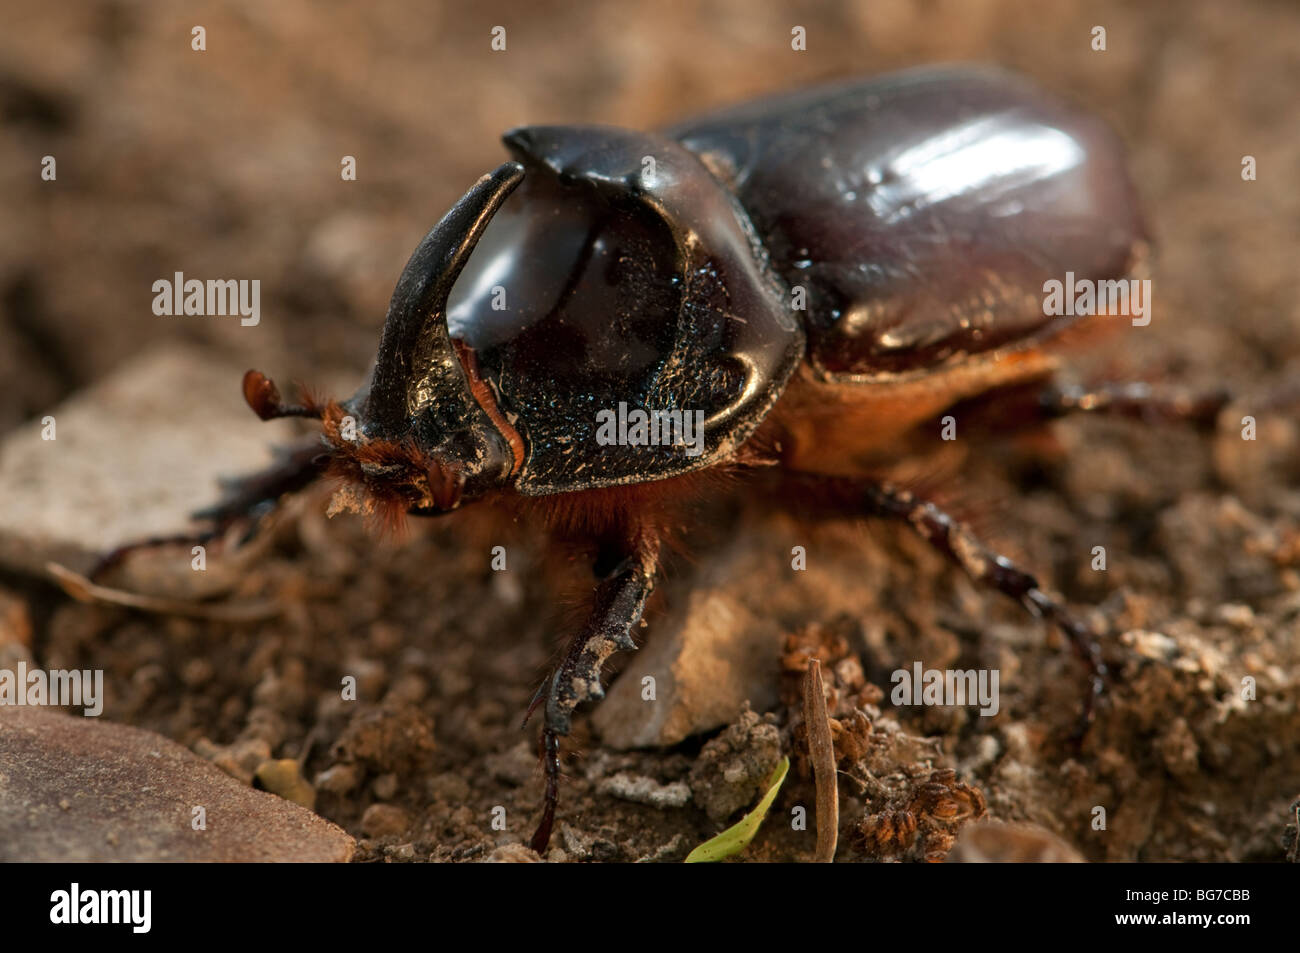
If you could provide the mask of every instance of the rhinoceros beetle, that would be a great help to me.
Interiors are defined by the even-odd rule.
[[[962,402],[996,393],[1026,395],[1034,420],[1082,409],[1204,420],[1221,401],[1164,400],[1140,385],[1078,390],[1056,384],[1059,361],[1047,344],[1076,317],[1047,314],[1043,283],[1068,273],[1094,281],[1122,278],[1143,267],[1147,239],[1119,142],[1106,126],[1011,74],[988,68],[925,69],[822,87],[743,105],[655,133],[593,126],[526,126],[503,136],[512,159],[475,183],[418,245],[396,283],[370,381],[345,402],[285,404],[272,381],[253,370],[244,379],[245,398],[262,419],[300,415],[322,420],[324,446],[292,454],[275,470],[250,479],[208,515],[220,527],[328,471],[342,480],[334,505],[384,516],[445,513],[487,496],[539,500],[550,523],[598,539],[605,564],[588,617],[527,711],[542,707],[546,797],[532,847],[545,850],[558,804],[559,744],[576,705],[602,696],[601,667],[614,651],[630,648],[679,502],[700,493],[709,472],[771,466],[834,482],[859,513],[901,519],[972,576],[1060,626],[1090,670],[1090,710],[1106,671],[1095,636],[1028,574],[984,546],[965,525],[890,481],[891,468],[914,449],[917,429]],[[660,431],[699,422],[693,448],[676,432],[647,440],[646,418]],[[602,439],[601,429],[620,406],[619,439]]]

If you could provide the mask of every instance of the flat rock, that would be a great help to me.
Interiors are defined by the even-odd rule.
[[[40,574],[49,559],[84,573],[102,554],[123,543],[145,538],[194,532],[189,514],[219,499],[219,478],[236,476],[266,467],[273,460],[271,445],[291,443],[297,431],[290,421],[260,422],[240,396],[244,368],[217,361],[208,354],[175,344],[147,353],[38,418],[7,433],[0,450],[0,565]],[[54,440],[43,439],[44,416],[54,417]]]
[[[845,612],[861,616],[869,612],[874,594],[861,583],[881,553],[852,535],[816,534],[783,517],[758,529],[746,526],[726,545],[701,560],[676,608],[653,620],[644,646],[635,654],[591,716],[605,744],[622,749],[673,745],[690,736],[710,731],[736,721],[747,702],[757,711],[765,711],[777,704],[781,657],[785,635],[807,621]],[[807,569],[796,571],[791,566],[791,549],[798,544],[808,549]],[[654,677],[655,699],[643,699],[643,678]]]
[[[310,811],[274,795],[246,787],[176,743],[148,731],[47,709],[0,706],[0,862],[346,862],[353,855],[354,841],[346,832]],[[195,806],[206,811],[206,830],[192,830]]]

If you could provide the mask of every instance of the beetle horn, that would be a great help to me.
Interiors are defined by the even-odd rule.
[[[389,306],[367,400],[365,427],[377,436],[399,436],[409,425],[410,419],[431,397],[453,399],[469,396],[469,386],[452,345],[446,321],[446,308],[451,289],[492,217],[524,177],[523,165],[510,161],[483,177],[458,201],[416,247],[399,278]]]

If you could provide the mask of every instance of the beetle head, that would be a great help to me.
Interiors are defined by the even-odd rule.
[[[447,329],[446,316],[447,296],[492,216],[523,178],[523,167],[511,161],[478,181],[416,247],[399,278],[390,303],[371,380],[347,401],[323,403],[306,398],[298,405],[284,405],[272,381],[253,370],[244,379],[245,399],[263,420],[289,415],[321,418],[332,472],[343,480],[330,510],[349,509],[395,519],[406,513],[431,515],[448,511],[494,487],[502,486],[517,467],[516,454],[486,387],[471,379],[473,352],[461,356]]]

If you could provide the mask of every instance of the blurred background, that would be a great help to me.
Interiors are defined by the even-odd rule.
[[[729,0],[672,3],[482,2],[327,3],[292,0],[186,4],[77,0],[49,3],[0,2],[0,378],[0,431],[36,415],[152,344],[184,338],[284,379],[359,381],[371,362],[391,287],[413,245],[469,183],[503,159],[500,132],[523,122],[595,122],[652,128],[722,104],[823,79],[869,74],[935,61],[989,61],[1015,68],[1108,119],[1125,139],[1159,249],[1154,333],[1137,336],[1119,362],[1215,382],[1224,374],[1250,380],[1300,352],[1296,267],[1300,158],[1300,6],[1289,2],[1098,3],[1093,0],[960,0],[782,3]],[[260,278],[262,322],[154,316],[151,284],[180,270],[194,277]],[[1258,182],[1241,181],[1241,156],[1257,157]],[[44,155],[57,157],[57,182],[39,178]],[[339,177],[344,155],[357,157],[356,182]],[[807,52],[791,51],[794,25],[807,29]],[[1093,51],[1091,30],[1100,24],[1107,31],[1107,50]],[[205,27],[207,51],[191,50],[191,29]],[[506,27],[506,51],[491,50],[491,29]]]

